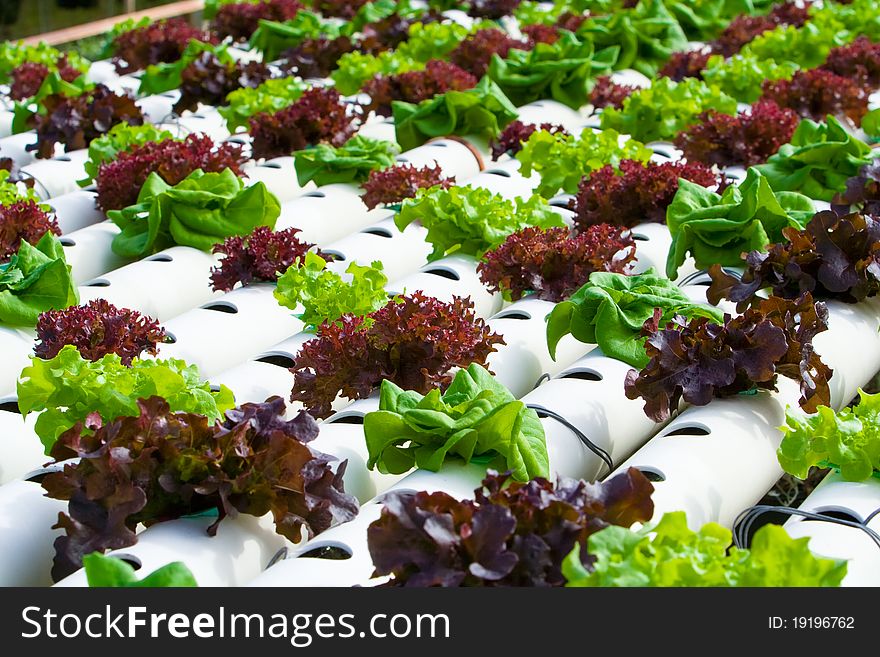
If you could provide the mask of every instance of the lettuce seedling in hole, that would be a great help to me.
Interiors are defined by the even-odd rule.
[[[225,118],[228,130],[233,133],[239,128],[246,128],[251,117],[261,113],[272,113],[287,107],[295,101],[308,89],[308,85],[299,77],[286,77],[267,80],[255,87],[242,87],[226,95],[225,106],[218,108],[218,112]]]
[[[467,369],[458,371],[446,391],[435,388],[426,395],[413,391],[407,391],[386,380],[381,383],[379,410],[364,416],[364,432],[369,453],[368,467],[384,473],[401,474],[415,467],[437,472],[449,458],[459,458],[467,462],[489,460],[490,467],[508,470],[515,481],[522,481],[549,476],[549,463],[543,427],[536,412],[517,399],[484,368],[472,363]]]
[[[118,34],[112,41],[113,60],[117,73],[121,75],[144,69],[151,65],[174,62],[180,59],[185,49],[191,40],[209,42],[213,40],[208,34],[193,26],[184,18],[172,18],[154,22],[150,22]]]
[[[62,233],[54,215],[49,214],[42,205],[31,199],[22,199],[0,204],[0,262],[7,260],[17,252],[23,240],[34,246],[47,232],[58,236]]]
[[[699,122],[679,133],[674,140],[675,145],[682,150],[684,157],[689,161],[724,167],[736,165],[750,166],[764,163],[784,145],[790,141],[800,121],[799,117],[793,110],[779,107],[773,100],[759,100],[751,106],[750,111],[731,116],[710,110],[700,115]]]
[[[147,143],[162,142],[174,138],[171,132],[148,124],[135,126],[120,122],[107,133],[93,140],[89,145],[89,159],[84,163],[84,168],[87,175],[85,179],[78,181],[79,185],[85,187],[92,183],[98,176],[100,165],[114,161],[123,152],[128,152]]]
[[[92,588],[147,588],[198,587],[197,582],[188,567],[183,562],[173,562],[161,567],[141,579],[136,576],[134,568],[121,558],[106,556],[99,552],[94,552],[83,557],[82,561],[88,584]]]
[[[469,298],[453,297],[452,302],[444,302],[417,291],[391,300],[384,306],[366,316],[343,315],[337,321],[325,323],[318,328],[317,337],[305,343],[293,361],[294,383],[290,401],[301,401],[314,417],[323,418],[331,414],[333,401],[340,395],[352,400],[365,398],[386,379],[405,389],[427,394],[434,387],[447,385],[453,380],[449,370],[475,363],[485,367],[488,355],[504,342],[502,337],[491,331],[482,318],[477,318]]]
[[[592,273],[596,271],[623,273],[635,259],[636,244],[627,230],[606,224],[589,225],[583,232],[572,234],[569,228],[559,227],[545,229],[529,227],[511,234],[501,245],[486,253],[478,266],[478,273],[481,280],[491,292],[501,292],[508,301],[517,301],[530,292],[537,298],[557,302],[562,301],[586,283]]]
[[[409,103],[419,103],[451,90],[462,91],[475,87],[478,82],[477,78],[454,64],[438,60],[430,60],[422,70],[404,72],[391,75],[377,75],[365,83],[361,90],[370,97],[370,102],[365,107],[365,111],[373,111],[382,116],[392,116],[392,101],[403,101]]]
[[[493,160],[497,160],[504,154],[513,156],[520,151],[533,133],[538,130],[545,131],[552,135],[561,134],[568,134],[565,128],[561,125],[549,123],[535,124],[526,124],[518,120],[514,120],[506,126],[497,139],[491,143],[491,155]]]
[[[820,121],[827,115],[847,116],[856,126],[860,125],[862,117],[867,113],[869,91],[856,81],[836,74],[826,69],[813,69],[794,73],[790,80],[768,80],[763,85],[763,98],[772,100],[782,107],[793,109],[802,117]]]
[[[594,272],[586,283],[566,301],[557,304],[548,318],[547,339],[550,354],[555,360],[557,344],[565,335],[572,334],[575,339],[588,344],[597,344],[604,354],[640,368],[647,364],[649,359],[645,353],[644,336],[640,334],[645,321],[655,316],[655,308],[662,311],[661,319],[665,321],[677,315],[692,317],[707,317],[721,322],[722,312],[710,306],[694,303],[678,286],[650,269],[644,273],[632,276],[606,272]]]
[[[202,380],[197,367],[177,359],[159,360],[134,358],[127,366],[117,354],[108,354],[95,361],[85,359],[74,345],[66,345],[51,359],[32,358],[29,366],[23,369],[17,384],[18,407],[24,417],[34,411],[40,413],[34,429],[49,454],[58,436],[78,424],[87,429],[96,421],[105,423],[122,416],[138,416],[137,399],[158,396],[167,400],[173,410],[200,414],[215,421],[234,404],[232,392],[222,384],[217,391],[212,391],[210,384]]]
[[[575,214],[575,225],[580,230],[586,230],[591,226],[607,224],[630,228],[645,222],[665,222],[667,209],[677,192],[680,178],[705,187],[712,187],[720,184],[719,177],[708,166],[699,162],[670,162],[656,163],[625,159],[616,168],[609,164],[583,178],[578,186],[577,195],[569,201],[569,207]]]
[[[368,209],[374,209],[380,205],[393,206],[399,204],[405,200],[415,197],[419,190],[435,187],[442,189],[448,189],[455,184],[455,176],[444,176],[439,164],[432,167],[427,166],[417,167],[411,164],[399,164],[383,169],[372,170],[367,179],[360,185],[364,191],[361,200]]]
[[[256,30],[261,20],[283,22],[294,18],[304,5],[297,0],[259,0],[255,2],[239,2],[221,5],[211,19],[209,25],[209,30],[220,39],[228,37],[233,41],[247,41]]]
[[[9,93],[9,98],[15,101],[23,101],[34,96],[38,93],[46,78],[54,71],[66,82],[72,82],[84,74],[84,70],[71,65],[67,55],[60,55],[55,63],[50,66],[34,62],[24,62],[11,71],[11,83]]]
[[[434,248],[428,260],[435,260],[453,252],[480,257],[488,250],[500,245],[512,232],[530,226],[545,228],[563,226],[562,217],[550,207],[544,199],[536,195],[526,200],[518,197],[514,202],[485,189],[462,186],[445,189],[438,187],[418,191],[415,198],[404,201],[400,211],[395,217],[395,224],[401,230],[414,221],[419,221],[428,231],[426,239]]]
[[[823,468],[834,467],[846,481],[861,481],[880,476],[880,394],[870,394],[859,388],[859,402],[838,412],[827,406],[818,406],[815,414],[806,416],[787,409],[786,422],[781,428],[784,437],[777,452],[779,463],[785,471],[801,479],[806,479],[811,468],[815,466]]]
[[[399,152],[398,147],[392,142],[355,135],[341,146],[335,147],[326,144],[322,144],[294,153],[297,181],[301,187],[312,181],[318,186],[336,183],[357,183],[364,182],[372,171],[384,169],[395,164],[395,157]]]
[[[308,328],[314,329],[326,323],[334,322],[344,315],[355,316],[364,316],[382,307],[389,299],[384,287],[387,282],[382,263],[377,260],[367,267],[351,261],[345,272],[351,279],[346,279],[336,272],[326,269],[327,259],[308,251],[302,260],[298,260],[279,277],[274,292],[275,299],[283,306],[295,310],[303,310],[298,316]]]
[[[691,50],[687,51],[674,53],[664,66],[659,70],[658,75],[662,77],[667,77],[676,82],[679,82],[690,77],[702,79],[702,72],[712,54],[711,51],[703,50]]]
[[[861,36],[850,44],[833,48],[821,68],[842,77],[855,81],[867,89],[873,90],[880,86],[880,43],[874,43],[867,37]]]
[[[493,27],[476,31],[461,42],[449,55],[449,60],[453,63],[476,77],[482,77],[487,71],[493,56],[506,57],[511,49],[523,48],[526,44],[511,37],[501,30]]]
[[[658,422],[666,421],[678,407],[681,400],[696,406],[705,406],[713,399],[755,390],[775,390],[777,376],[782,375],[799,382],[802,395],[799,404],[810,413],[820,405],[830,403],[829,379],[832,372],[814,351],[812,341],[814,336],[827,329],[828,312],[823,303],[814,303],[811,295],[807,292],[794,301],[773,297],[763,300],[739,316],[726,315],[720,324],[699,316],[689,321],[677,317],[662,324],[659,310],[645,323],[643,334],[647,336],[645,349],[650,361],[640,371],[633,369],[626,375],[625,392],[628,399],[643,398],[646,416]]]
[[[214,291],[230,291],[238,284],[244,286],[257,282],[276,282],[278,277],[306,255],[316,245],[301,241],[297,235],[301,230],[292,227],[275,232],[265,226],[257,226],[248,236],[235,236],[227,238],[222,244],[215,244],[211,253],[223,255],[218,266],[211,270],[211,286]]]
[[[576,546],[563,562],[562,571],[569,587],[838,587],[848,571],[846,561],[818,557],[808,549],[809,538],[793,539],[781,525],[765,525],[757,531],[749,549],[731,547],[732,535],[730,530],[716,523],[706,523],[696,533],[688,527],[685,512],[666,512],[659,521],[634,530],[616,526],[610,526],[590,536],[587,542],[590,560],[585,566],[580,545]]]
[[[180,73],[180,96],[172,109],[175,114],[180,115],[187,111],[196,111],[200,104],[216,106],[223,104],[229,94],[243,88],[255,88],[270,78],[272,74],[271,69],[263,63],[257,62],[224,61],[218,58],[216,54],[209,52],[202,52],[184,67]]]
[[[639,87],[628,85],[624,85],[613,82],[610,76],[599,76],[596,80],[593,88],[590,94],[590,104],[596,109],[602,109],[608,107],[620,109],[627,97],[639,89]]]
[[[37,357],[46,360],[54,358],[65,345],[73,345],[86,360],[97,361],[110,352],[119,356],[123,365],[130,365],[134,358],[140,357],[144,352],[153,355],[157,355],[157,344],[164,342],[166,337],[165,330],[153,319],[133,310],[117,307],[104,299],[94,299],[84,306],[74,306],[61,310],[49,310],[40,315],[37,323],[34,353]]]
[[[880,221],[872,217],[855,213],[840,217],[832,211],[824,211],[813,216],[803,231],[788,227],[782,231],[785,239],[779,243],[770,245],[766,252],[755,250],[743,255],[746,269],[741,278],[726,274],[718,264],[709,269],[712,281],[706,296],[715,305],[723,298],[737,303],[737,309],[741,312],[750,305],[760,301],[758,294],[761,290],[769,290],[775,296],[793,299],[808,291],[817,299],[833,299],[849,303],[855,303],[876,295],[880,289]]]
[[[367,543],[375,568],[374,577],[391,576],[385,587],[563,586],[562,562],[575,546],[580,546],[583,563],[591,562],[586,547],[589,536],[611,525],[626,527],[649,520],[653,514],[652,485],[639,470],[631,468],[600,483],[591,484],[581,480],[561,478],[554,484],[544,478],[508,483],[509,476],[489,471],[472,499],[458,500],[443,492],[390,492],[384,496],[381,516],[368,527]]]
[[[343,478],[346,462],[336,464],[337,459],[311,448],[306,444],[318,436],[318,426],[310,416],[302,411],[292,420],[285,419],[285,403],[280,397],[271,397],[263,403],[249,403],[228,411],[219,422],[198,414],[172,411],[167,401],[155,396],[137,400],[137,415],[104,422],[90,417],[88,433],[80,422],[60,436],[50,454],[56,461],[77,460],[46,476],[41,483],[50,498],[69,501],[67,513],[60,513],[55,528],[65,530],[56,540],[52,575],[56,581],[77,569],[87,553],[131,546],[137,542],[136,529],[139,524],[148,525],[216,509],[218,519],[207,528],[208,535],[215,535],[222,520],[240,513],[261,517],[271,512],[278,533],[294,543],[311,538],[332,526],[352,519],[358,513],[358,501],[344,491]]]

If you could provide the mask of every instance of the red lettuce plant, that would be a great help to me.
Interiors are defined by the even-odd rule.
[[[216,43],[216,40],[207,33],[193,26],[184,18],[172,18],[158,21],[126,31],[116,36],[112,43],[114,55],[113,62],[119,75],[144,69],[153,64],[175,62],[180,58],[190,40]]]
[[[526,25],[521,28],[521,32],[527,40],[529,45],[533,47],[538,43],[552,44],[559,40],[560,34],[559,30],[556,26],[537,23],[536,24]]]
[[[367,54],[375,54],[395,48],[403,42],[409,39],[409,30],[413,23],[418,22],[425,24],[438,20],[442,17],[435,10],[430,10],[419,18],[414,17],[406,18],[396,12],[378,21],[366,24],[361,30],[362,34],[358,42],[358,49]]]
[[[492,20],[496,20],[513,14],[514,10],[518,7],[522,0],[470,0],[467,10],[468,15],[477,18],[486,18]]]
[[[760,35],[781,25],[789,25],[800,28],[809,18],[808,6],[799,6],[792,2],[786,2],[774,6],[768,14],[763,16],[752,16],[744,14],[733,19],[715,41],[711,44],[714,53],[729,57],[739,52],[741,48]]]
[[[786,241],[771,245],[767,252],[753,251],[743,255],[747,268],[740,279],[723,271],[719,265],[709,269],[712,281],[706,296],[715,305],[723,298],[738,303],[737,308],[741,312],[750,305],[761,302],[756,293],[768,288],[774,296],[794,300],[807,291],[816,299],[834,299],[852,304],[876,295],[880,289],[880,220],[857,213],[840,216],[831,210],[815,214],[803,231],[788,227],[782,231]]]
[[[207,173],[220,172],[228,168],[238,175],[242,175],[241,167],[247,159],[239,145],[226,142],[216,145],[208,135],[189,134],[184,141],[168,140],[157,142],[149,142],[119,154],[116,160],[101,164],[96,178],[98,207],[105,211],[122,209],[136,203],[140,189],[151,173],[156,172],[168,185],[176,185],[194,171],[200,169]]]
[[[864,165],[857,176],[847,179],[845,192],[836,196],[833,201],[833,207],[838,213],[845,214],[853,207],[864,213],[880,219],[880,161],[876,160],[871,164]]]
[[[75,346],[84,359],[95,361],[110,353],[117,354],[124,365],[129,365],[144,352],[155,355],[157,351],[156,345],[164,341],[166,336],[165,331],[156,321],[134,310],[119,308],[104,299],[96,299],[83,306],[74,306],[61,310],[50,310],[40,314],[36,328],[36,341],[34,352],[37,357],[47,360],[53,358],[68,344]]]
[[[454,64],[438,60],[430,60],[424,69],[386,76],[376,75],[362,87],[362,91],[371,97],[370,103],[364,107],[366,111],[372,110],[383,116],[391,116],[391,103],[395,100],[403,101],[415,104],[451,90],[462,91],[473,88],[477,83],[477,78]]]
[[[828,381],[832,372],[814,351],[812,341],[814,336],[827,329],[827,310],[822,302],[814,304],[811,294],[807,293],[792,301],[770,296],[735,318],[725,314],[723,326],[703,317],[686,320],[678,316],[663,327],[659,326],[659,310],[645,322],[643,333],[648,336],[645,347],[650,362],[641,372],[631,369],[625,378],[625,394],[630,399],[644,398],[646,415],[658,423],[667,420],[682,400],[699,407],[708,404],[712,399],[760,389],[775,390],[777,376],[781,375],[799,382],[802,395],[799,404],[808,412],[815,412],[818,406],[830,404]]]
[[[652,485],[638,469],[630,468],[602,482],[591,484],[581,480],[560,478],[555,485],[543,478],[507,484],[509,477],[490,470],[472,500],[458,500],[443,492],[391,492],[384,496],[381,516],[368,527],[368,546],[375,568],[374,577],[391,575],[386,587],[564,586],[565,580],[561,571],[562,560],[578,544],[583,565],[592,561],[587,549],[587,538],[609,525],[628,527],[637,522],[645,522],[653,516]]]
[[[491,145],[491,155],[493,160],[498,160],[504,153],[512,156],[519,152],[532,134],[539,130],[546,131],[554,135],[567,132],[563,126],[546,122],[539,125],[524,123],[518,120],[514,120],[506,126],[499,136]]]
[[[450,61],[478,78],[483,76],[488,69],[493,54],[497,54],[502,58],[506,57],[510,49],[514,48],[525,49],[527,45],[510,37],[505,32],[495,28],[481,29],[470,35],[455,48],[450,55]]]
[[[301,231],[297,228],[288,228],[276,232],[265,226],[259,226],[247,237],[236,236],[230,237],[213,248],[213,253],[222,255],[219,266],[211,270],[211,286],[214,291],[231,291],[239,282],[243,287],[257,281],[276,282],[278,277],[305,255],[315,245],[300,240],[297,235]],[[325,260],[329,258],[319,253]]]
[[[259,62],[244,62],[237,61],[227,64],[220,62],[214,53],[203,52],[181,71],[180,97],[173,107],[173,111],[179,115],[188,110],[195,111],[200,103],[216,106],[225,104],[227,94],[242,88],[255,88],[272,76],[271,71],[267,66]]]
[[[625,100],[633,93],[639,89],[635,86],[618,84],[613,82],[610,76],[599,76],[596,80],[590,95],[590,103],[597,109],[603,108],[611,106],[617,109],[621,109]]]
[[[587,282],[591,274],[596,271],[624,273],[627,267],[635,258],[635,242],[624,228],[598,223],[577,234],[572,234],[568,228],[556,227],[547,229],[528,227],[512,234],[498,247],[486,253],[478,266],[478,275],[491,292],[501,292],[513,302],[532,291],[536,298],[557,302],[565,299]]]
[[[483,319],[476,317],[471,300],[454,297],[452,303],[443,302],[418,292],[390,300],[384,307],[364,317],[345,315],[320,327],[316,338],[305,343],[295,359],[292,401],[302,402],[310,413],[318,418],[328,417],[332,411],[331,404],[340,395],[353,400],[367,397],[385,378],[404,389],[426,394],[433,388],[451,383],[450,369],[475,363],[485,367],[487,357],[503,339],[491,331]]]
[[[358,10],[370,0],[313,0],[312,5],[315,10],[328,17],[336,17],[346,19],[351,19],[356,15]]]
[[[560,14],[555,24],[559,28],[573,32],[577,32],[582,25],[590,16],[589,12],[576,13],[567,10]]]
[[[763,163],[783,145],[789,142],[800,120],[795,110],[781,107],[771,100],[762,99],[752,105],[750,111],[733,116],[709,110],[700,115],[698,122],[678,134],[675,139],[675,145],[683,151],[684,157],[691,161],[697,161],[712,165],[726,166],[737,165],[750,166]]]
[[[54,155],[56,143],[63,144],[68,152],[86,148],[92,140],[108,132],[116,124],[125,122],[131,125],[140,125],[144,122],[142,112],[131,96],[116,94],[102,84],[97,84],[95,88],[80,95],[71,97],[61,94],[50,95],[41,100],[42,109],[27,118],[27,126],[36,129],[37,143],[26,146],[27,150],[36,150],[38,158],[49,158]]]
[[[342,146],[357,130],[357,116],[349,112],[340,95],[336,90],[328,88],[313,88],[308,90],[290,106],[274,113],[258,114],[250,119],[250,132],[253,138],[252,149],[254,158],[269,158],[287,155],[320,143],[327,143],[336,147]]]
[[[44,64],[32,62],[24,62],[12,70],[10,74],[10,86],[9,97],[15,101],[23,101],[36,95],[44,81],[50,72],[49,68]],[[58,59],[56,65],[59,76],[66,82],[72,82],[83,74],[80,70],[69,65],[67,55],[61,55]]]
[[[667,208],[675,196],[681,178],[708,187],[720,183],[717,175],[707,166],[699,162],[682,162],[646,163],[629,159],[621,161],[618,170],[608,164],[581,180],[576,196],[569,201],[569,209],[575,212],[575,225],[582,231],[594,225],[611,224],[629,228],[644,222],[665,222]]]
[[[296,46],[283,52],[281,56],[283,69],[288,72],[294,72],[302,78],[321,78],[328,77],[337,66],[338,61],[341,56],[354,50],[356,46],[348,36],[340,36],[332,39],[324,38],[310,38],[304,40]]]
[[[702,79],[702,72],[713,53],[708,50],[691,50],[693,51],[679,52],[674,53],[658,73],[659,76],[665,76],[677,82],[689,77],[693,77]]]
[[[865,36],[861,36],[848,45],[833,48],[821,68],[842,77],[850,79],[871,90],[876,89],[880,84],[880,43],[875,43]]]
[[[380,205],[392,205],[397,204],[408,198],[414,198],[418,190],[438,186],[447,189],[455,183],[455,178],[444,176],[439,166],[431,167],[427,166],[419,167],[409,164],[399,164],[388,168],[371,171],[367,180],[361,185],[365,192],[362,197],[362,201],[370,210]]]
[[[209,30],[221,40],[228,37],[235,41],[243,41],[249,39],[256,30],[260,20],[283,22],[294,18],[303,5],[297,0],[262,0],[258,2],[245,2],[221,5],[209,25]]]
[[[59,236],[61,231],[54,216],[47,214],[35,200],[23,199],[10,204],[0,204],[0,263],[17,253],[22,240],[34,246],[48,231]]]
[[[310,538],[336,524],[350,520],[358,513],[358,501],[343,490],[344,461],[334,472],[330,465],[337,460],[306,445],[319,434],[315,421],[304,412],[288,422],[285,418],[285,403],[280,397],[272,397],[263,403],[250,403],[229,411],[222,422],[211,423],[204,415],[170,411],[168,403],[159,397],[138,401],[139,416],[118,418],[103,425],[99,417],[89,416],[88,432],[81,422],[61,435],[50,453],[57,461],[80,458],[43,478],[42,485],[50,498],[69,501],[67,513],[60,513],[55,527],[65,531],[56,541],[52,577],[59,580],[79,567],[84,554],[129,546],[137,543],[136,528],[215,509],[219,517],[207,530],[212,537],[227,515],[247,514],[259,517],[272,512],[277,532],[293,542],[301,542],[304,532]]]
[[[763,85],[763,98],[774,101],[780,106],[792,109],[800,116],[822,122],[827,115],[845,115],[858,126],[868,110],[868,92],[859,82],[836,74],[827,69],[798,70],[790,80],[766,80]]]

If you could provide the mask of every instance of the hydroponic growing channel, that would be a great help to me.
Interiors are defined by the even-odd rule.
[[[105,59],[91,62],[48,46],[6,42],[0,52],[0,542],[0,584],[8,586],[880,586],[880,392],[873,388],[880,353],[880,3],[738,0],[396,1],[213,0],[200,26],[180,19],[120,23],[107,37]]]

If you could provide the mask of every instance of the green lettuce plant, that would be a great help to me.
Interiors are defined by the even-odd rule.
[[[91,141],[88,150],[89,159],[83,164],[87,175],[85,179],[78,181],[79,186],[88,186],[97,176],[100,165],[114,160],[119,153],[150,142],[159,142],[174,138],[171,132],[161,129],[149,124],[135,126],[124,122],[116,125],[107,133]]]
[[[226,119],[227,129],[233,133],[239,128],[246,128],[252,116],[262,113],[273,113],[290,105],[297,100],[309,86],[298,77],[285,77],[267,80],[255,88],[244,87],[230,93],[226,99],[228,105],[218,108],[218,112]]]
[[[337,22],[325,19],[318,14],[301,8],[292,20],[284,22],[261,20],[257,29],[250,38],[250,47],[262,53],[264,61],[268,62],[278,59],[281,53],[298,45],[306,39],[326,37],[331,39],[340,35],[340,27]]]
[[[789,61],[778,62],[771,59],[762,59],[752,53],[739,53],[727,59],[720,55],[711,56],[701,74],[704,81],[711,86],[717,87],[720,91],[742,103],[753,103],[761,97],[763,83],[767,80],[790,79],[799,68],[796,63]]]
[[[299,184],[303,186],[312,181],[319,186],[334,183],[360,183],[366,181],[372,171],[384,169],[393,165],[399,149],[393,142],[356,135],[338,148],[325,143],[294,153],[294,164]]]
[[[186,565],[181,562],[173,562],[161,567],[141,579],[138,578],[133,567],[124,560],[111,556],[106,556],[97,551],[83,557],[83,565],[89,587],[94,588],[100,587],[109,588],[149,588],[194,587],[198,586],[194,576]]]

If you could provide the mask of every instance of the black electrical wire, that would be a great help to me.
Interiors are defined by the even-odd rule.
[[[613,461],[609,453],[604,449],[595,443],[577,427],[563,416],[540,405],[536,404],[528,404],[526,408],[534,409],[537,413],[545,415],[557,421],[574,433],[585,446],[599,457],[608,467],[610,472],[615,469]]]
[[[735,521],[733,535],[736,548],[749,548],[749,538],[752,528],[759,517],[767,513],[781,513],[793,516],[797,516],[810,520],[826,522],[859,529],[865,532],[878,548],[880,548],[880,534],[867,526],[870,521],[880,513],[880,508],[876,509],[862,521],[847,520],[791,507],[767,505],[756,505],[741,512]]]

